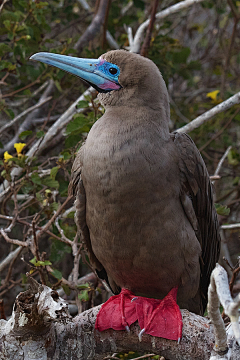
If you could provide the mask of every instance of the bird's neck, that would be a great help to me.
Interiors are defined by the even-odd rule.
[[[111,123],[116,122],[121,126],[126,126],[130,129],[138,126],[146,128],[150,131],[151,129],[155,132],[158,132],[160,137],[164,140],[168,140],[170,136],[169,129],[169,119],[166,112],[165,108],[152,109],[152,108],[144,106],[144,107],[139,106],[137,107],[123,106],[119,106],[107,107],[103,118],[111,119]]]

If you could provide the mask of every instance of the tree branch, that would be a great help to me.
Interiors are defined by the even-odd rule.
[[[156,21],[159,21],[170,15],[175,13],[190,6],[203,1],[204,0],[185,0],[173,5],[162,11],[156,14]],[[136,33],[131,47],[130,48],[130,52],[139,53],[140,51],[141,43],[145,29],[147,28],[150,22],[150,18],[143,23],[139,26]]]
[[[239,92],[234,95],[228,99],[222,102],[208,111],[199,116],[195,119],[181,128],[177,129],[177,132],[182,133],[187,133],[197,128],[217,114],[222,112],[230,108],[235,105],[240,103],[240,92]]]
[[[88,42],[94,38],[96,34],[100,31],[101,26],[103,25],[107,10],[108,2],[108,0],[100,0],[100,1],[97,13],[88,27],[84,33],[79,39],[76,43],[74,47],[79,53],[85,45],[89,43]]]

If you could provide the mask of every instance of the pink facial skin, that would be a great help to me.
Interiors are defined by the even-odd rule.
[[[110,90],[108,89],[115,90],[120,89],[121,86],[116,84],[117,83],[110,82],[112,81],[107,81],[107,80],[102,84],[97,86],[100,88],[104,90]]]

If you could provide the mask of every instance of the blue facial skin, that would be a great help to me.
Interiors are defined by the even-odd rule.
[[[108,92],[114,90],[119,90],[121,86],[118,81],[120,70],[118,66],[114,64],[110,63],[103,59],[82,59],[80,58],[62,55],[42,52],[43,53],[37,53],[30,57],[31,61],[32,60],[40,61],[49,65],[57,67],[65,71],[75,75],[86,81],[100,92]]]

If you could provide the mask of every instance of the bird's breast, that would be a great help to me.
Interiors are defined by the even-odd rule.
[[[148,285],[154,290],[154,284],[169,276],[173,280],[165,284],[167,288],[171,286],[176,286],[176,277],[171,275],[172,269],[169,263],[174,262],[179,256],[181,249],[182,235],[186,230],[186,220],[179,200],[180,186],[180,177],[177,160],[177,156],[171,141],[162,140],[159,134],[145,127],[122,128],[114,132],[99,128],[98,135],[90,133],[86,143],[83,156],[82,177],[86,193],[86,218],[90,233],[92,248],[97,257],[119,286],[131,287],[130,282],[141,274],[140,283],[146,282],[151,271],[155,283]],[[182,258],[179,271],[180,274],[184,266],[184,261]]]

